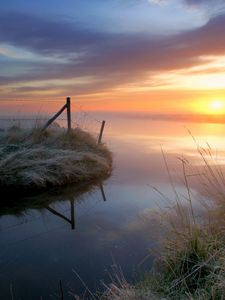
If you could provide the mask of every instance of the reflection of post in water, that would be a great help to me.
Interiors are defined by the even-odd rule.
[[[101,182],[99,185],[99,186],[104,203],[105,201],[106,203],[106,198],[103,185],[102,184]]]
[[[53,214],[61,218],[70,224],[71,224],[71,229],[74,230],[75,228],[75,201],[72,197],[72,199],[70,199],[70,205],[71,219],[68,218],[62,214],[58,212],[54,209],[49,206],[48,206],[45,208]]]
[[[71,225],[71,229],[74,230],[75,228],[76,221],[75,214],[75,199],[72,197],[73,198],[69,199],[70,205],[70,219],[54,209],[49,206],[46,207],[47,210],[53,214],[59,217],[70,224]],[[99,190],[100,188],[102,198],[105,203],[107,201],[106,197],[102,183],[99,184]]]
[[[72,199],[70,200],[71,214],[71,229],[74,230],[75,228],[75,205],[74,201],[75,203],[74,199]]]

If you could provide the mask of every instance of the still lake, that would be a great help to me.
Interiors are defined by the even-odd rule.
[[[177,189],[181,194],[185,192],[182,181],[178,179],[181,174],[181,164],[179,158],[183,155],[195,164],[199,163],[195,144],[192,137],[188,131],[203,145],[207,143],[218,152],[222,165],[225,154],[224,124],[216,124],[175,122],[171,120],[152,120],[148,117],[108,114],[97,117],[107,120],[104,136],[104,140],[113,153],[114,167],[112,175],[108,180],[90,188],[84,185],[80,188],[73,186],[47,194],[37,195],[29,200],[32,205],[0,208],[0,281],[1,299],[12,299],[12,292],[15,299],[27,300],[44,299],[59,299],[59,281],[61,280],[66,299],[73,299],[72,293],[83,295],[85,288],[84,283],[93,291],[100,290],[104,287],[101,281],[110,282],[110,277],[116,265],[122,270],[125,277],[129,280],[135,280],[138,273],[151,267],[154,255],[152,250],[157,246],[157,236],[158,225],[152,216],[157,209],[166,207],[170,204],[154,189],[154,187],[173,201],[174,195],[164,161],[162,151],[165,156]],[[193,192],[199,197],[204,196],[196,184],[193,188]],[[7,202],[7,195],[2,195],[1,199]],[[22,204],[24,199],[19,198]]]

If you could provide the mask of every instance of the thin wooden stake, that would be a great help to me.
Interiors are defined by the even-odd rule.
[[[103,119],[102,123],[99,136],[98,140],[98,144],[100,144],[102,139],[104,129],[105,125],[105,121]]]
[[[71,104],[70,97],[67,97],[66,105],[67,107],[67,118],[68,132],[71,130]]]

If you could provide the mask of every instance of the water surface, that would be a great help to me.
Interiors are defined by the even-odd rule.
[[[47,194],[37,195],[31,199],[11,198],[13,196],[2,196],[5,202],[17,200],[24,204],[17,207],[2,205],[0,212],[0,283],[2,299],[11,299],[11,292],[16,299],[28,300],[43,299],[59,299],[59,283],[61,279],[66,299],[73,299],[68,291],[80,294],[86,289],[76,273],[92,291],[102,288],[101,280],[109,283],[113,266],[119,265],[128,280],[135,280],[136,273],[151,267],[153,254],[149,251],[158,245],[156,237],[158,224],[153,212],[159,207],[169,206],[166,200],[154,190],[154,186],[173,201],[174,195],[161,151],[165,154],[167,163],[174,178],[176,188],[180,193],[185,193],[182,181],[178,179],[181,174],[181,166],[178,157],[185,155],[193,163],[198,164],[199,160],[194,142],[188,131],[201,143],[209,143],[217,150],[221,157],[221,164],[224,156],[225,142],[223,136],[225,126],[218,124],[185,124],[181,122],[172,122],[135,118],[102,114],[102,118],[106,119],[107,123],[104,135],[104,139],[113,152],[114,168],[112,176],[106,181],[91,187],[85,186],[80,189],[74,186]],[[197,185],[193,187],[193,192],[201,198],[201,192]]]

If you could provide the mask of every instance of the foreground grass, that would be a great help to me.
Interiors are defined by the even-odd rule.
[[[181,159],[183,174],[183,182],[186,189],[186,196],[182,197],[175,192],[176,200],[173,210],[167,213],[164,221],[168,229],[167,239],[164,242],[161,254],[156,263],[155,272],[147,275],[142,285],[149,287],[159,295],[163,295],[168,299],[225,299],[225,204],[225,180],[223,167],[220,164],[216,155],[214,155],[210,147],[202,148],[196,143],[198,153],[202,162],[201,167],[192,166],[186,159]],[[196,203],[194,195],[192,194],[191,185],[196,182],[205,198],[201,203]]]
[[[175,189],[172,181],[171,184],[174,189],[175,195],[175,205],[167,211],[163,210],[163,227],[166,233],[157,258],[153,269],[149,272],[143,275],[141,279],[134,285],[130,285],[126,282],[113,284],[108,287],[108,293],[104,299],[112,299],[116,300],[129,299],[133,300],[158,299],[197,299],[195,300],[225,299],[225,178],[222,166],[219,165],[216,156],[214,156],[210,148],[204,149],[197,145],[198,152],[202,161],[201,167],[194,167],[184,158],[181,159],[183,174],[182,180],[186,189],[186,195],[179,195]],[[205,200],[200,204],[195,202],[191,187],[192,182],[196,183],[197,180],[202,192],[205,196]]]
[[[98,145],[93,137],[88,133],[83,131],[78,128],[72,129],[69,133],[61,128],[54,128],[44,131],[39,128],[35,128],[31,130],[25,130],[18,127],[12,127],[7,131],[1,132],[0,139],[0,187],[8,189],[10,188],[17,189],[41,189],[54,186],[63,186],[75,182],[88,181],[107,176],[111,171],[112,163],[111,154],[107,148],[103,145]]]
[[[166,299],[225,299],[225,264],[224,260],[225,256],[224,245],[224,238],[220,234],[210,233],[201,228],[193,228],[193,231],[189,235],[177,236],[177,240],[171,240],[167,241],[167,245],[158,260],[155,270],[150,273],[145,275],[142,281],[136,286],[143,291],[150,289],[156,295],[159,297],[163,297]]]

